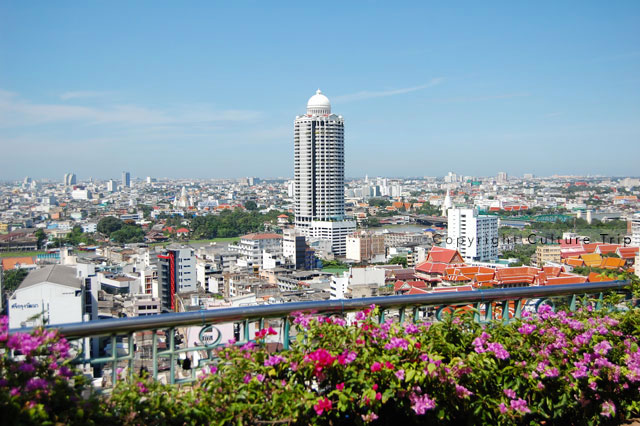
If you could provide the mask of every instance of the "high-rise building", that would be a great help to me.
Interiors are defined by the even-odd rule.
[[[452,208],[448,210],[448,231],[446,241],[446,248],[458,250],[466,262],[494,260],[498,258],[498,220],[497,216],[490,216],[478,215],[477,210],[473,209]]]
[[[66,173],[63,179],[65,186],[69,186],[74,185],[77,183],[77,179],[75,174],[73,173]]]
[[[344,187],[344,121],[342,117],[331,113],[331,105],[329,99],[319,90],[307,101],[307,114],[296,117],[294,124],[294,135],[295,227],[309,237],[330,240],[334,255],[342,256],[346,254],[346,236],[355,231],[356,223],[345,218]]]
[[[506,183],[508,180],[508,174],[505,172],[499,172],[497,176],[497,182],[502,183]]]
[[[130,174],[129,172],[123,171],[122,174],[122,184],[123,188],[127,188],[131,187]]]
[[[175,293],[192,292],[197,290],[196,265],[196,257],[192,248],[167,249],[163,254],[158,255],[159,262],[158,271],[159,296],[161,300],[163,312],[173,311],[177,311]]]
[[[117,189],[117,183],[115,180],[111,179],[107,181],[107,191],[111,192],[115,192]]]

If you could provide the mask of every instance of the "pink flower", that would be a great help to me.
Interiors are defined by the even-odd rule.
[[[329,412],[332,408],[332,402],[328,399],[325,397],[318,399],[318,401],[313,407],[317,415],[322,415],[324,411]]]
[[[502,414],[506,413],[508,410],[508,409],[504,403],[500,403],[499,405],[499,409]]]
[[[394,373],[397,378],[401,381],[404,380],[405,375],[405,371],[403,369],[399,369],[401,370],[398,370]]]
[[[267,366],[275,366],[284,361],[285,361],[285,357],[278,355],[270,355],[269,358],[264,361],[264,365]]]
[[[421,415],[425,414],[429,410],[435,408],[436,404],[434,400],[430,398],[427,394],[421,395],[420,396],[413,392],[410,396],[410,400],[412,404],[411,407],[417,415]]]
[[[336,385],[336,390],[341,391],[343,390],[345,386],[344,382]]]
[[[257,374],[256,376],[256,380],[261,383],[264,381],[265,377],[265,375],[261,374]]]
[[[376,401],[377,400],[381,400],[382,396],[383,395],[379,392],[377,392],[375,396]]]
[[[382,364],[381,363],[376,361],[371,365],[370,369],[372,372],[376,372],[382,369]]]
[[[504,389],[503,392],[506,396],[512,399],[515,399],[517,395],[516,394],[512,389]]]
[[[143,382],[137,382],[136,384],[140,393],[147,393],[148,391],[148,390],[144,384]]]
[[[255,333],[255,338],[258,339],[262,339],[266,337],[268,335],[277,335],[277,332],[271,327],[267,328],[262,329]]]
[[[600,414],[602,416],[607,417],[611,417],[616,414],[614,413],[616,412],[615,405],[611,400],[606,400],[602,405],[602,410]]]
[[[455,387],[457,396],[460,398],[465,398],[474,394],[470,391],[465,387],[461,385],[456,384]]]
[[[344,365],[349,364],[355,360],[357,356],[357,353],[353,351],[348,352],[345,350],[342,354],[337,357],[339,364]]]
[[[521,327],[518,328],[518,331],[522,334],[526,335],[530,335],[537,327],[536,325],[528,323],[524,323]]]
[[[516,399],[512,399],[510,403],[512,409],[524,414],[525,413],[529,413],[531,412],[528,406],[526,401],[520,398]]]
[[[250,382],[251,378],[252,377],[248,374],[246,374],[243,379],[243,382],[246,384]]]

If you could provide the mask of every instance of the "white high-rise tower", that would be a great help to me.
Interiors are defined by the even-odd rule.
[[[331,240],[333,253],[339,256],[346,255],[346,236],[355,231],[355,222],[345,217],[344,196],[344,121],[342,117],[331,113],[331,105],[329,99],[319,90],[308,101],[306,114],[296,117],[294,128],[295,158],[294,174],[295,186],[294,194],[295,202],[295,227],[303,232],[307,237]]]

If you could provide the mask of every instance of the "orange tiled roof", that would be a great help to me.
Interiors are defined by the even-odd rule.
[[[574,267],[584,266],[584,261],[580,258],[568,258],[564,260],[566,264],[571,266]]]
[[[602,262],[602,257],[597,253],[587,253],[589,254],[585,254],[581,255],[581,257],[584,262],[586,266],[594,267],[598,267]]]
[[[606,257],[602,259],[602,263],[600,264],[600,268],[609,269],[617,269],[622,267],[625,265],[626,261],[623,259],[612,257]]]
[[[6,271],[7,270],[15,269],[16,266],[25,265],[34,265],[35,263],[33,257],[8,257],[2,259],[2,269]]]
[[[608,279],[610,278],[603,276],[603,274],[596,272],[591,272],[587,278],[587,281],[590,282],[598,282],[610,280]]]

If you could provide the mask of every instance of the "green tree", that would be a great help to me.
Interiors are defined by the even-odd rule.
[[[36,230],[36,232],[34,234],[37,239],[37,242],[38,248],[42,248],[44,243],[47,239],[47,237],[43,229],[40,228]]]
[[[388,264],[392,265],[396,264],[397,265],[401,265],[406,268],[407,266],[407,258],[402,256],[395,256],[389,260]]]
[[[97,225],[97,231],[105,235],[110,237],[112,233],[113,233],[119,230],[123,227],[123,221],[115,217],[111,216],[107,216],[99,221]]]
[[[18,287],[24,279],[28,274],[28,270],[20,268],[4,271],[3,276],[3,290],[9,293],[13,293]]]
[[[123,244],[124,243],[128,243],[143,242],[145,234],[144,230],[140,227],[136,225],[132,225],[126,224],[120,229],[112,233],[110,237],[115,242]]]
[[[254,211],[258,209],[256,202],[252,200],[249,200],[244,203],[245,210]]]

